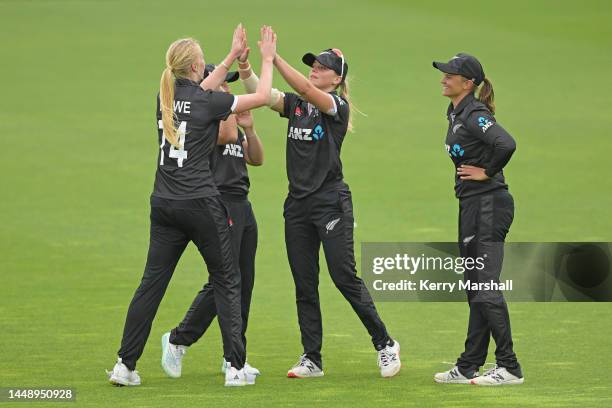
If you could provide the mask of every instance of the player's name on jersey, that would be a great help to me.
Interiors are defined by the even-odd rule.
[[[175,100],[174,103],[173,108],[174,112],[188,114],[192,113],[191,112],[191,102],[189,101],[185,101]],[[160,109],[161,111],[161,106]]]

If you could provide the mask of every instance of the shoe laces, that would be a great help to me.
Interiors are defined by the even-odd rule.
[[[306,356],[306,354],[302,354],[304,355],[301,355],[299,361],[293,367],[306,366],[308,360],[309,360]]]
[[[182,347],[184,346],[170,344],[170,349],[171,349],[174,356],[180,358],[182,358],[186,352],[186,347]]]
[[[396,353],[393,352],[389,346],[384,347],[386,348],[381,349],[378,353],[378,365],[381,366],[387,366],[389,365],[396,360]]]
[[[493,366],[485,371],[484,370],[483,376],[491,376],[495,374],[499,368],[497,364],[495,363],[485,363],[485,366]]]

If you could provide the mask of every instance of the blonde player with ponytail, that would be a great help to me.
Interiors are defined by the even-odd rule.
[[[211,91],[224,82],[227,71],[246,46],[246,33],[240,24],[234,32],[231,52],[203,82],[205,67],[204,55],[198,42],[191,38],[180,39],[171,44],[166,54],[166,65],[161,76],[157,109],[158,141],[160,148],[157,160],[157,168],[151,202],[151,222],[149,252],[143,276],[128,309],[118,361],[109,375],[109,381],[115,385],[140,385],[140,378],[135,368],[149,335],[154,317],[180,257],[189,242],[193,242],[202,255],[215,288],[214,297],[223,343],[224,357],[228,362],[225,381],[225,386],[240,386],[248,384],[245,371],[245,351],[241,336],[242,325],[239,272],[234,264],[228,212],[221,201],[210,168],[209,158],[217,142],[220,123],[232,113],[240,113],[265,105],[269,99],[272,80],[273,60],[276,50],[276,35],[269,26],[262,27],[259,45],[262,58],[262,77],[254,93],[236,96],[222,92]]]
[[[268,105],[288,120],[286,158],[289,192],[284,207],[286,249],[296,289],[296,304],[303,348],[303,352],[297,363],[286,373],[289,378],[323,377],[322,348],[322,321],[318,295],[319,249],[323,246],[329,272],[335,285],[350,304],[367,330],[378,353],[378,366],[383,377],[391,377],[400,372],[399,343],[391,338],[362,280],[357,276],[354,252],[353,230],[354,224],[351,192],[343,177],[340,154],[347,132],[352,130],[351,110],[347,77],[348,64],[342,50],[330,48],[318,54],[306,53],[301,60],[311,68],[308,78],[291,66],[277,54],[273,64],[294,92],[281,92],[273,88]],[[258,79],[252,71],[245,55],[239,58],[240,76],[247,90],[253,92],[258,85]]]

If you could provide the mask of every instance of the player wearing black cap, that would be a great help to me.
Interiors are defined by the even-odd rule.
[[[248,196],[250,186],[247,165],[259,166],[263,164],[263,146],[255,131],[250,110],[236,115],[230,115],[220,126],[218,144],[214,149],[211,158],[211,167],[216,185],[222,201],[228,210],[232,225],[232,234],[233,254],[240,273],[241,291],[242,339],[246,351],[246,334],[255,274],[255,259],[258,237],[256,220]],[[181,323],[169,332],[162,335],[162,354],[161,365],[167,375],[176,379],[181,376],[183,357],[189,347],[201,338],[217,315],[212,282],[210,278],[197,295]],[[253,382],[260,372],[246,362],[244,366],[247,382]],[[226,80],[221,86],[221,90],[226,93],[231,92],[227,83],[236,81],[239,76],[237,71],[227,73]],[[206,64],[206,74],[213,72],[216,67],[212,64]],[[223,359],[222,372],[227,373],[227,362]]]
[[[464,281],[475,284],[480,283],[499,282],[502,266],[504,241],[513,220],[514,202],[504,178],[503,169],[515,151],[515,141],[495,119],[494,93],[491,82],[486,78],[482,66],[474,56],[461,53],[451,59],[448,63],[434,62],[433,66],[443,72],[443,95],[451,99],[447,112],[449,124],[446,139],[446,147],[456,169],[455,180],[455,192],[459,202],[459,241],[461,257],[484,259],[485,266],[481,271],[475,268],[464,272]],[[439,383],[456,383],[484,385],[520,384],[524,382],[522,371],[514,352],[507,304],[500,290],[467,290],[470,313],[465,349],[452,369],[435,375],[434,380]],[[481,376],[478,375],[480,367],[485,364],[491,334],[496,342],[496,365]],[[474,91],[482,84],[477,97]]]
[[[189,38],[175,41],[166,52],[166,65],[160,81],[160,92],[157,102],[157,115],[159,151],[155,181],[151,201],[151,225],[149,251],[143,278],[130,304],[125,323],[118,362],[109,374],[110,383],[117,385],[140,385],[140,378],[135,369],[136,363],[142,353],[151,329],[152,322],[180,256],[190,241],[194,242],[205,261],[214,287],[215,304],[223,340],[225,359],[230,362],[225,379],[225,386],[246,386],[244,343],[241,338],[240,283],[233,258],[228,213],[220,199],[210,168],[209,159],[218,137],[220,121],[225,119],[232,113],[239,113],[264,105],[269,98],[272,79],[272,62],[276,47],[276,36],[269,26],[261,29],[262,79],[255,94],[235,96],[221,92],[213,92],[224,80],[228,68],[246,47],[246,33],[240,24],[234,32],[232,50],[218,68],[199,84],[204,74],[205,66],[203,54],[198,42]]]
[[[269,106],[289,121],[287,131],[286,163],[289,182],[289,193],[284,206],[286,248],[295,285],[298,316],[304,353],[296,365],[287,372],[291,378],[318,377],[323,375],[321,354],[322,328],[318,289],[319,275],[319,250],[322,243],[332,280],[366,327],[378,352],[378,363],[383,377],[391,377],[399,372],[401,365],[399,357],[400,346],[389,335],[362,280],[357,276],[355,260],[353,231],[354,223],[351,193],[343,178],[340,152],[346,133],[351,127],[347,77],[348,65],[342,52],[337,49],[328,49],[317,55],[309,53],[303,56],[303,62],[312,68],[307,79],[279,56],[275,56],[275,67],[296,93],[284,93],[272,89]],[[248,63],[239,61],[241,76],[248,91],[255,89],[257,80]]]

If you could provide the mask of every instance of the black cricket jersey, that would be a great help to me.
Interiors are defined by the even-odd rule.
[[[485,104],[476,99],[473,94],[468,94],[455,109],[452,102],[449,106],[447,113],[449,124],[446,139],[446,149],[455,166],[455,193],[457,198],[463,198],[498,189],[508,189],[502,169],[509,161],[516,148],[515,142],[511,135],[497,123]],[[461,180],[456,170],[460,165],[471,165],[484,168],[486,175],[491,178],[485,181]]]
[[[239,128],[238,130],[237,139],[235,143],[216,146],[211,158],[211,166],[213,173],[216,186],[220,193],[235,196],[242,196],[247,197],[250,185],[243,144],[245,140],[245,136]]]
[[[199,84],[188,79],[177,79],[175,83],[174,108],[180,148],[176,148],[168,142],[163,135],[162,116],[160,109],[159,94],[157,98],[158,139],[160,148],[157,164],[157,169],[152,196],[175,200],[199,198],[218,195],[210,165],[210,156],[216,144],[219,130],[219,122],[226,119],[231,112],[231,108],[234,102],[234,96],[224,92],[204,91]]]
[[[320,112],[317,108],[294,93],[285,93],[284,100],[284,111],[279,115],[288,119],[286,157],[286,165],[289,184],[289,194],[295,198],[302,198],[321,189],[344,186],[340,154],[343,141],[347,131],[349,115],[349,103],[334,92],[329,92],[335,101],[337,110],[334,116]]]

